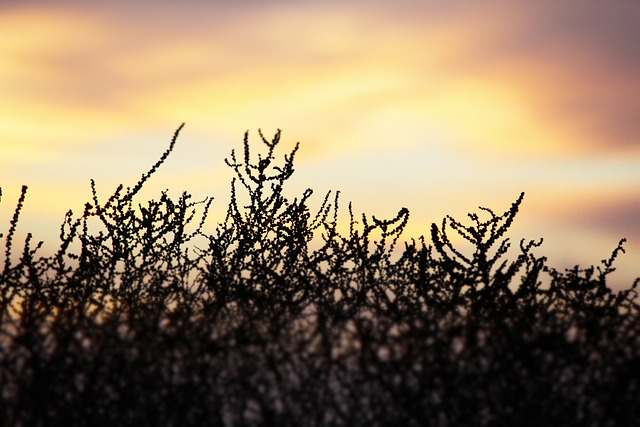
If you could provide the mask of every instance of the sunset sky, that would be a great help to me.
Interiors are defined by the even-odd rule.
[[[344,207],[351,200],[355,211],[392,218],[403,205],[412,212],[406,238],[429,233],[430,224],[449,214],[461,220],[480,205],[504,212],[523,190],[527,195],[510,236],[513,240],[545,238],[537,253],[547,255],[551,266],[592,265],[609,256],[620,238],[628,237],[627,253],[619,260],[615,283],[628,284],[640,271],[640,1],[557,1],[267,1],[17,1],[0,1],[0,141],[1,231],[6,231],[22,184],[30,186],[20,231],[30,231],[52,248],[67,209],[80,213],[91,196],[89,182],[92,177],[105,200],[119,183],[132,186],[166,149],[176,127],[187,122],[172,156],[149,183],[145,195],[156,198],[164,188],[177,196],[186,189],[197,198],[214,195],[217,214],[226,208],[231,173],[223,162],[233,148],[240,149],[245,130],[257,143],[259,127],[268,137],[281,128],[284,154],[299,141],[301,145],[290,189],[291,196],[313,187],[318,204],[327,190],[341,190]]]

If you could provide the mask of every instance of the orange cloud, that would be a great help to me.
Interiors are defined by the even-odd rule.
[[[34,133],[47,129],[39,138],[69,143],[86,139],[87,132],[108,133],[110,128],[131,129],[187,120],[205,132],[235,138],[243,129],[268,125],[287,129],[301,139],[320,144],[316,129],[320,126],[334,135],[319,152],[345,146],[355,150],[377,144],[370,134],[381,127],[395,131],[395,144],[410,145],[417,135],[442,135],[453,150],[488,155],[567,152],[577,149],[576,140],[586,149],[598,145],[592,128],[584,125],[594,114],[581,121],[578,111],[558,115],[560,106],[585,98],[583,85],[567,85],[564,70],[569,64],[558,67],[541,66],[543,59],[514,58],[510,51],[486,53],[487,47],[509,37],[516,26],[481,20],[466,13],[427,18],[428,25],[405,24],[372,10],[367,14],[347,6],[314,7],[307,5],[244,14],[241,28],[231,24],[187,28],[183,22],[171,29],[145,20],[134,22],[113,14],[101,16],[92,13],[16,12],[1,23],[22,42],[8,43],[9,60],[1,79],[10,90],[0,108],[5,123],[0,130],[7,137],[36,140]],[[608,93],[589,82],[590,106]],[[594,79],[589,73],[581,78]]]

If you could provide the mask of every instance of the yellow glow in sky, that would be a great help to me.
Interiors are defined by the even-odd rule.
[[[44,238],[51,239],[67,208],[79,210],[89,195],[88,180],[94,177],[106,194],[121,182],[132,185],[165,149],[173,131],[183,121],[188,122],[174,154],[160,174],[149,182],[150,194],[168,188],[215,196],[224,207],[229,175],[224,169],[223,158],[240,145],[245,130],[263,129],[268,136],[280,127],[288,147],[301,142],[294,188],[338,189],[360,211],[391,217],[404,205],[413,212],[408,234],[428,234],[428,225],[449,213],[461,218],[479,204],[505,210],[522,190],[527,193],[515,239],[546,237],[545,252],[563,254],[563,262],[596,263],[609,254],[621,236],[629,237],[629,253],[621,263],[627,277],[640,253],[638,210],[640,177],[640,51],[639,6],[585,0],[579,8],[555,2],[538,2],[534,5],[497,1],[476,6],[459,2],[296,2],[288,1],[217,4],[194,1],[182,2],[179,7],[167,2],[110,2],[102,4],[66,0],[51,6],[33,0],[0,7],[0,182],[5,196],[0,207],[0,220],[10,218],[14,196],[24,182],[31,187],[25,217]]]

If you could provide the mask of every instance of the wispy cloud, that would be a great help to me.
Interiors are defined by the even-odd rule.
[[[63,0],[54,4],[39,1],[3,2],[0,6],[0,90],[0,167],[4,186],[37,181],[46,176],[85,183],[93,169],[71,163],[94,156],[115,173],[138,174],[141,167],[108,155],[127,146],[131,154],[162,147],[173,126],[187,120],[193,145],[218,154],[237,143],[246,129],[284,130],[285,138],[304,143],[299,159],[317,174],[307,178],[330,180],[319,165],[342,170],[343,182],[366,183],[372,188],[387,188],[386,193],[371,195],[366,210],[383,200],[413,199],[416,193],[428,191],[445,205],[467,210],[479,203],[508,203],[513,195],[525,189],[528,198],[551,209],[577,192],[595,201],[620,188],[635,188],[639,183],[636,160],[640,154],[640,25],[640,6],[635,2],[550,2],[440,2],[290,1],[262,2],[86,2]],[[198,166],[178,156],[182,170],[198,175]],[[416,203],[419,212],[433,214],[427,197]],[[402,182],[402,189],[390,190],[389,182]],[[635,227],[631,220],[619,221],[623,228]],[[361,196],[369,191],[352,189]]]

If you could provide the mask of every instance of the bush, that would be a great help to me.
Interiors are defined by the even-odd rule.
[[[602,426],[632,425],[640,417],[640,324],[635,281],[626,291],[614,292],[606,285],[623,240],[602,266],[558,271],[533,252],[543,241],[520,241],[515,259],[506,259],[510,241],[505,237],[523,199],[523,193],[502,215],[484,207],[465,224],[449,217],[431,227],[430,244],[424,237],[401,243],[400,238],[410,214],[406,208],[387,221],[363,214],[357,221],[349,204],[349,234],[338,231],[339,194],[326,193],[318,211],[310,210],[311,189],[291,201],[282,194],[285,183],[291,176],[297,147],[278,165],[274,154],[280,140],[280,130],[271,141],[259,133],[267,154],[252,158],[247,134],[242,157],[233,152],[226,163],[235,173],[226,218],[209,232],[207,219],[211,198],[195,203],[187,192],[174,201],[163,192],[158,200],[136,203],[137,193],[172,151],[181,125],[163,156],[131,189],[120,186],[106,202],[101,203],[92,180],[92,199],[78,218],[69,210],[60,229],[60,247],[52,256],[39,255],[42,241],[34,246],[28,233],[19,257],[14,256],[14,237],[27,191],[24,186],[5,239],[4,265],[0,277],[0,424],[10,426],[53,425],[350,425],[482,426],[497,425]],[[450,233],[456,233],[474,246],[471,255],[451,244]]]

